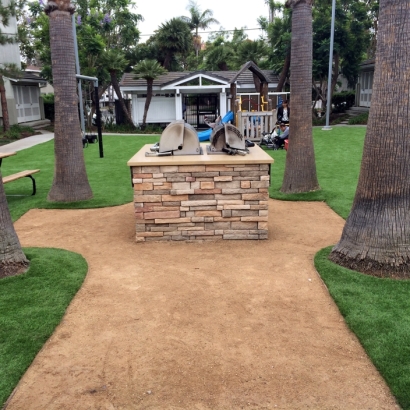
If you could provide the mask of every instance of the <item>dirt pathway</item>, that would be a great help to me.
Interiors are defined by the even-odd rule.
[[[23,377],[6,410],[83,409],[213,409],[397,409],[394,399],[354,336],[349,331],[313,266],[313,256],[321,247],[336,243],[344,222],[323,203],[290,203],[270,200],[269,241],[226,241],[200,244],[184,243],[134,243],[133,204],[112,208],[89,210],[31,210],[15,224],[23,246],[58,247],[81,253],[89,262],[89,271],[83,286],[71,304],[64,319]]]

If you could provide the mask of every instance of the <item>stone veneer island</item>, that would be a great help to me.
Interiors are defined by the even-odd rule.
[[[270,170],[273,159],[257,145],[248,149],[250,153],[245,156],[218,154],[208,155],[205,144],[201,144],[204,153],[200,155],[146,157],[144,152],[149,152],[151,145],[146,145],[128,161],[131,171],[132,183],[134,191],[134,208],[136,220],[136,242],[155,241],[198,241],[224,239],[268,239],[268,190],[270,183]]]

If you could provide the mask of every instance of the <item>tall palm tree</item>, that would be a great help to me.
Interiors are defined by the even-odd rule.
[[[146,125],[146,121],[147,115],[152,98],[153,90],[153,81],[161,75],[167,72],[157,61],[147,59],[142,61],[134,67],[133,72],[136,79],[142,78],[147,81],[147,94],[145,103],[144,108],[143,120],[142,125],[143,129]]]
[[[131,116],[126,106],[121,92],[119,86],[117,74],[122,72],[128,64],[128,60],[126,59],[124,54],[118,50],[111,49],[104,53],[102,58],[102,62],[110,73],[111,83],[116,93],[121,106],[126,118],[127,122],[130,126],[135,127]]]
[[[290,81],[291,85],[291,100],[292,114],[290,120],[290,129],[289,146],[286,158],[285,172],[281,191],[287,193],[296,193],[314,191],[319,189],[316,170],[312,133],[311,99],[312,65],[312,0],[287,0],[286,6],[292,8],[292,25]]]
[[[23,252],[17,235],[15,231],[12,219],[9,210],[2,180],[1,169],[0,170],[0,278],[16,275],[25,271],[30,264]],[[14,78],[20,74],[18,67],[12,64],[4,64],[0,69],[0,89],[4,131],[7,131],[9,127],[9,121],[3,75],[12,75]],[[9,18],[15,11],[15,6],[13,1],[8,6],[0,3],[0,23],[5,28],[8,24]],[[7,44],[13,42],[8,35],[4,35],[0,30],[0,45]]]
[[[207,9],[202,12],[197,4],[194,0],[190,0],[187,8],[190,13],[190,17],[182,16],[181,19],[186,22],[187,22],[191,30],[194,30],[193,41],[194,46],[196,53],[197,57],[201,46],[201,38],[198,33],[200,29],[206,30],[210,25],[215,24],[219,24],[219,21],[213,18],[213,10]]]
[[[1,172],[0,170],[0,279],[7,276],[13,276],[23,272],[29,267],[29,262],[22,250],[17,234],[16,234],[8,206],[3,184]]]
[[[8,77],[17,78],[21,77],[22,73],[18,66],[15,64],[10,63],[8,64],[3,64],[0,68],[0,98],[2,110],[3,126],[3,132],[7,132],[10,128],[8,109],[6,96],[6,92],[4,84],[4,77]]]
[[[343,230],[341,239],[333,249],[329,259],[345,267],[376,276],[410,279],[410,131],[409,127],[410,119],[409,81],[410,63],[410,3],[399,0],[380,0],[379,20],[373,88],[373,92],[358,184],[352,208]],[[386,104],[386,95],[389,100]]]
[[[187,23],[180,18],[172,18],[172,19],[160,25],[155,36],[155,39],[158,46],[159,50],[163,55],[163,67],[168,70],[171,68],[171,65],[177,54],[184,56],[188,54],[192,46],[192,38],[189,26]]]
[[[54,135],[55,167],[53,183],[48,195],[48,200],[59,202],[70,202],[90,199],[93,195],[86,172],[78,110],[78,103],[73,36],[71,16],[75,9],[69,0],[49,0],[44,10],[49,17],[50,27],[50,40],[55,101],[55,126]]]

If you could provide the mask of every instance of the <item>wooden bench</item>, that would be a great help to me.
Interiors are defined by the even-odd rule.
[[[40,171],[41,170],[38,169],[34,170],[26,170],[7,176],[2,178],[4,184],[17,180],[21,178],[28,177],[32,180],[33,191],[32,195],[35,195],[36,191],[36,183],[34,178],[32,175]]]

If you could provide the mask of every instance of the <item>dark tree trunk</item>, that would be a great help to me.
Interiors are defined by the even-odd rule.
[[[153,91],[153,79],[147,79],[147,94],[145,103],[144,108],[143,120],[142,125],[144,128],[146,125],[146,123],[147,115],[152,98]]]
[[[289,147],[287,153],[284,177],[281,192],[288,193],[298,193],[318,190],[319,186],[317,178],[312,133],[311,101],[312,97],[311,87],[312,77],[312,0],[288,0],[287,5],[293,7],[292,20],[291,61],[291,92],[292,100],[291,105],[292,111],[290,121]]]
[[[7,103],[6,95],[6,91],[4,85],[0,79],[0,95],[2,110],[3,131],[6,132],[10,129],[9,117]]]
[[[1,171],[0,172],[0,278],[8,276],[14,276],[27,270],[29,263],[23,252],[11,218],[3,185]]]
[[[116,93],[119,101],[124,113],[128,124],[135,128],[135,126],[130,114],[126,106],[120,90],[115,70],[110,72],[111,82]]]
[[[286,56],[284,63],[284,65],[280,74],[278,83],[275,91],[278,92],[282,92],[286,79],[288,76],[290,67],[291,55],[290,51],[289,51]]]
[[[93,196],[86,172],[78,111],[77,83],[75,73],[75,61],[70,11],[53,10],[51,6],[49,10],[50,29],[50,40],[55,99],[55,136],[54,141],[55,149],[55,164],[54,179],[48,197],[48,201],[67,202],[79,201],[89,199]]]
[[[409,79],[410,67],[410,3],[402,0],[380,0],[379,25],[372,102],[370,110],[358,185],[351,212],[344,227],[340,241],[333,249],[329,259],[343,266],[376,276],[398,278],[410,278],[410,111],[410,83]]]

